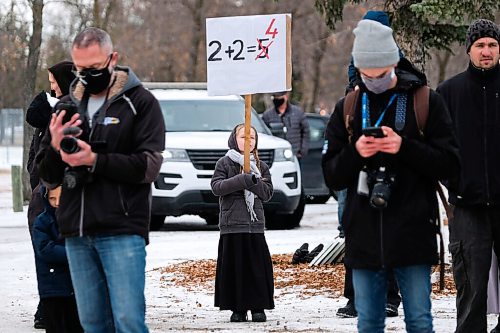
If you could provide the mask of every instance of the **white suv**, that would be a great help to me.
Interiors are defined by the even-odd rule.
[[[151,230],[158,230],[163,224],[166,216],[179,216],[185,214],[193,214],[201,216],[209,224],[218,224],[219,200],[212,194],[210,183],[217,160],[225,154],[228,149],[228,136],[236,124],[244,122],[244,99],[238,95],[215,97],[207,95],[206,84],[158,83],[143,83],[160,102],[166,126],[166,146],[163,154],[164,160],[158,177],[152,186],[152,207]],[[259,157],[269,165],[274,189],[273,198],[264,204],[267,228],[292,228],[299,225],[304,209],[304,197],[301,192],[301,180],[300,169],[297,159],[293,156],[289,142],[273,136],[254,110],[252,108],[252,124],[259,134],[258,141]]]

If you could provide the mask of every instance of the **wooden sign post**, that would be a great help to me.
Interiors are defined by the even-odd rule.
[[[291,90],[291,14],[273,14],[267,15],[210,18],[206,19],[207,78],[208,95],[245,95],[245,134],[244,171],[249,173],[250,169],[249,151],[250,145],[251,111],[251,95],[255,93],[268,93]]]

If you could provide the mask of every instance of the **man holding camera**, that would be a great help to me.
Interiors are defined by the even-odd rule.
[[[393,271],[398,283],[403,300],[406,328],[408,332],[433,332],[430,295],[431,291],[431,266],[438,261],[436,236],[439,213],[436,191],[437,181],[457,172],[458,166],[458,151],[449,115],[441,98],[433,91],[429,91],[428,116],[422,135],[419,131],[414,110],[414,91],[426,84],[426,77],[412,66],[406,59],[401,59],[390,28],[373,20],[361,20],[354,31],[353,59],[362,79],[355,103],[352,117],[346,117],[345,98],[339,101],[326,129],[327,148],[322,161],[326,183],[334,190],[347,189],[347,197],[343,221],[346,239],[345,265],[353,269],[353,280],[359,332],[384,332],[386,312],[387,278],[388,271]]]
[[[164,122],[158,102],[142,85],[130,68],[117,66],[118,53],[114,51],[110,37],[105,31],[95,28],[87,28],[76,36],[72,45],[71,53],[78,79],[72,83],[69,96],[61,100],[57,113],[52,114],[48,134],[44,137],[37,159],[41,180],[50,188],[62,183],[63,187],[57,217],[60,233],[65,238],[67,253],[80,319],[85,332],[148,332],[145,322],[145,246],[148,242],[150,210],[151,183],[157,177],[162,161],[161,152],[164,148]]]

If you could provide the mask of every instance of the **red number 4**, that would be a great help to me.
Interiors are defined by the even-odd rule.
[[[273,28],[275,29],[271,31],[271,29],[275,21],[275,19],[273,18],[270,24],[267,29],[265,34],[268,35],[272,35],[273,40],[278,33],[277,28]]]

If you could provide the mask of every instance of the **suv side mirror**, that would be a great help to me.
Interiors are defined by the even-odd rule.
[[[270,129],[273,136],[278,136],[276,137],[284,138],[285,136],[285,130],[282,122],[270,122],[268,126]]]

